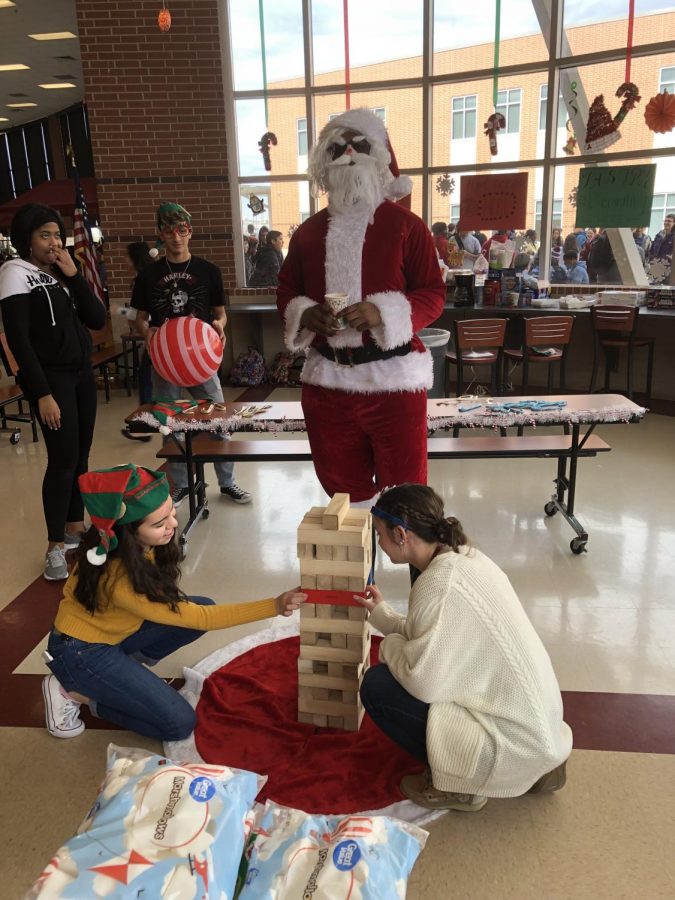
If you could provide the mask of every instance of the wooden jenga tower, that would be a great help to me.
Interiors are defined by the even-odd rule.
[[[298,556],[300,561],[301,587],[309,592],[309,599],[301,608],[300,633],[300,654],[298,662],[299,697],[298,704],[299,722],[358,731],[364,712],[359,695],[361,680],[369,665],[370,655],[370,636],[366,610],[352,599],[352,593],[364,592],[371,568],[371,516],[368,510],[350,509],[349,494],[336,494],[326,508],[314,507],[304,517],[298,531]]]

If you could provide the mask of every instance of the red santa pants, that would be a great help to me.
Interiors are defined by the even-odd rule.
[[[427,484],[427,391],[366,394],[346,392],[303,384],[302,403],[316,474],[323,488],[330,497],[339,492],[349,493],[352,502],[367,500],[386,487],[408,482]]]

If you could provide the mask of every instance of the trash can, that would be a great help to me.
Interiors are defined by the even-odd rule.
[[[419,331],[418,335],[432,356],[433,364],[433,386],[428,392],[428,398],[442,398],[444,394],[445,364],[445,356],[450,337],[450,331],[438,328],[424,328]]]

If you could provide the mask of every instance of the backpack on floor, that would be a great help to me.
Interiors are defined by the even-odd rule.
[[[303,351],[294,352],[288,351],[281,351],[276,354],[268,371],[268,383],[278,385],[296,385],[300,383],[300,376],[306,357]]]
[[[230,384],[237,386],[254,386],[263,383],[265,380],[266,369],[264,359],[260,352],[254,346],[249,346],[248,350],[240,354],[236,360],[230,374]]]

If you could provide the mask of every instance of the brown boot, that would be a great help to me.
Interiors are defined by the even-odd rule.
[[[561,789],[566,784],[566,762],[563,763],[548,773],[539,778],[531,788],[526,792],[529,794],[535,794],[550,793]]]
[[[478,812],[487,804],[487,798],[476,795],[440,791],[433,786],[430,770],[427,768],[424,772],[417,775],[404,776],[400,784],[400,789],[404,795],[418,805],[428,809],[443,810],[449,809],[468,812]]]

